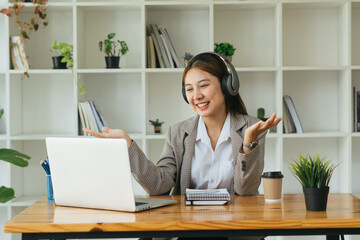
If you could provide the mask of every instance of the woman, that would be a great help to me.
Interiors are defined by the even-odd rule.
[[[236,72],[232,65],[216,53],[208,52],[197,55],[190,60],[183,73],[183,93],[185,100],[198,115],[194,118],[178,123],[170,127],[166,134],[166,140],[163,152],[159,161],[156,165],[149,161],[136,143],[132,141],[128,134],[123,130],[104,127],[105,133],[100,133],[84,128],[84,131],[97,137],[108,138],[124,138],[127,142],[130,160],[131,170],[135,178],[150,195],[159,195],[171,191],[171,194],[177,195],[185,193],[186,188],[204,189],[213,188],[227,188],[231,194],[246,195],[257,195],[264,164],[264,156],[265,136],[268,129],[278,124],[282,120],[274,114],[265,122],[253,117],[248,116],[245,106],[238,92],[238,85],[232,83],[238,81]]]

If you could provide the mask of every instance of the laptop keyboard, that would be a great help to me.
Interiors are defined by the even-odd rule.
[[[136,206],[138,206],[143,205],[148,203],[145,202],[135,202]]]

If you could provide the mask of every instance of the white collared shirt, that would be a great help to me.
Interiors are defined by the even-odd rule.
[[[210,139],[207,133],[205,124],[202,118],[200,116],[198,124],[194,155],[192,159],[191,176],[191,180],[190,187],[196,189],[207,189],[226,188],[230,193],[232,185],[234,172],[230,131],[230,114],[228,114],[220,134],[215,150],[212,149]]]

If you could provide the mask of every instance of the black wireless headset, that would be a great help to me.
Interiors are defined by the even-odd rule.
[[[189,66],[201,56],[203,55],[210,54],[214,55],[221,59],[223,61],[227,68],[227,72],[221,79],[221,88],[224,95],[230,96],[234,96],[238,94],[238,92],[240,85],[239,79],[236,71],[234,67],[228,60],[228,59],[219,54],[215,52],[203,52],[193,57],[188,63]],[[186,96],[186,92],[184,84],[184,80],[183,78],[182,85],[182,92],[184,100],[188,103],[187,97]]]

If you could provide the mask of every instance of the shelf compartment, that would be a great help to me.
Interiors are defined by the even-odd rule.
[[[210,20],[209,5],[196,4],[184,5],[179,4],[175,5],[167,5],[163,6],[153,5],[145,5],[146,27],[148,29],[150,24],[156,24],[160,27],[164,27],[167,31],[180,61],[184,63],[182,58],[185,54],[185,52],[189,52],[194,55],[211,49],[210,40],[211,39],[210,32]]]
[[[264,168],[263,172],[270,171],[282,171],[282,162],[280,161],[282,153],[281,152],[281,142],[279,138],[271,138],[267,137],[270,135],[267,135],[265,142],[265,149],[264,164]],[[261,183],[259,187],[259,193],[263,195],[263,185],[261,180]]]
[[[284,183],[283,193],[302,193],[302,187],[301,185],[292,174],[289,169],[291,163],[293,159],[297,161],[299,160],[299,154],[305,156],[309,153],[312,157],[317,154],[326,154],[327,160],[331,160],[334,165],[339,164],[333,174],[330,184],[330,192],[334,193],[339,192],[348,192],[347,187],[350,179],[346,178],[348,170],[349,164],[346,160],[350,157],[348,152],[349,146],[348,137],[336,137],[332,138],[328,137],[318,137],[320,138],[294,139],[283,139],[283,169],[285,184]]]
[[[149,122],[150,118],[152,120],[158,119],[165,122],[162,126],[163,135],[172,123],[176,123],[187,119],[196,115],[189,105],[185,102],[181,92],[182,86],[182,73],[147,73],[147,88],[148,90],[146,98],[147,107],[146,132],[151,135],[154,131],[153,126]]]
[[[343,3],[283,3],[283,64],[285,66],[340,66],[347,65],[347,49],[346,45],[347,41],[346,28],[347,5]]]
[[[144,38],[143,33],[141,10],[141,6],[129,6],[125,7],[117,6],[77,6],[77,42],[78,50],[77,54],[78,60],[78,68],[83,69],[105,69],[105,54],[99,50],[99,41],[106,39],[109,33],[115,33],[115,40],[124,40],[127,44],[129,49],[128,53],[120,58],[120,65],[121,69],[134,68],[138,69],[142,67],[142,53],[143,51],[142,42]]]
[[[47,5],[49,6],[61,4],[72,4],[73,0],[48,0],[48,1]],[[31,2],[27,3],[21,3],[23,4],[27,7],[34,6]],[[11,0],[9,2],[9,4],[13,5],[11,4],[15,1]]]
[[[122,5],[126,6],[131,5],[135,5],[135,4],[139,5],[144,0],[104,0],[100,2],[97,0],[76,0],[77,7],[78,6],[87,5],[91,6],[110,5]]]
[[[7,36],[7,30],[8,30],[6,25],[8,21],[8,17],[4,14],[0,14],[0,31],[2,35],[3,36]],[[0,40],[0,52],[3,53],[8,53],[9,46],[9,42],[7,37],[1,37]],[[1,57],[0,60],[0,71],[5,71],[7,68],[8,70],[8,59],[4,57]],[[2,9],[2,5],[0,3],[0,9]],[[5,54],[1,54],[4,56],[5,56]]]
[[[231,43],[236,50],[234,55],[232,57],[232,62],[235,67],[266,67],[275,66],[276,61],[275,57],[278,50],[276,44],[276,4],[267,4],[263,5],[255,4],[233,4],[229,5],[214,5],[214,43],[227,42]],[[213,45],[210,49],[214,49]]]
[[[45,140],[11,140],[10,144],[10,148],[14,149],[26,154],[32,158],[29,161],[29,165],[23,168],[11,165],[11,186],[15,191],[15,196],[20,199],[24,196],[46,196],[46,175],[44,171],[38,161],[45,159],[47,155]]]
[[[257,117],[257,109],[261,107],[265,109],[265,117],[270,117],[273,112],[277,113],[277,115],[280,115],[282,109],[276,109],[277,95],[277,85],[278,72],[238,72],[238,76],[240,81],[240,89],[239,93],[247,109],[249,115]]]
[[[4,226],[5,223],[11,218],[8,214],[8,209],[6,207],[2,207],[3,205],[4,204],[0,204],[0,226]],[[10,240],[10,237],[11,235],[7,233],[4,233],[4,231],[0,231],[0,238],[4,240]]]
[[[352,65],[360,65],[360,47],[358,43],[360,42],[360,2],[352,3],[351,14],[351,35],[352,37],[351,42],[351,46],[352,52],[351,50],[352,61]]]
[[[158,162],[161,156],[165,143],[165,139],[147,139],[146,142],[147,147],[146,151],[146,155],[149,159],[151,161],[155,164]]]
[[[360,147],[359,149],[360,143],[360,136],[358,135],[357,137],[353,137],[352,140],[352,153],[351,172],[351,179],[352,187],[351,192],[354,193],[359,193],[360,191],[360,185],[356,183],[360,182],[358,180],[358,179],[360,168],[360,158],[359,160],[360,152]]]
[[[283,74],[283,94],[291,97],[294,103],[298,115],[303,128],[304,133],[325,132],[349,132],[348,125],[343,123],[349,122],[350,113],[347,104],[347,99],[349,95],[349,91],[347,81],[346,71],[285,71]],[[327,93],[325,94],[318,94],[320,93]]]
[[[142,71],[142,69],[134,68],[133,69],[127,68],[113,69],[109,69],[103,68],[105,69],[79,69],[75,72],[80,73],[100,73],[104,74],[111,73],[141,73]]]
[[[25,51],[28,57],[28,61],[31,69],[53,69],[52,58],[52,53],[50,52],[51,44],[52,40],[57,40],[59,42],[65,42],[73,45],[73,24],[72,26],[73,17],[72,6],[60,6],[62,7],[48,6],[48,12],[47,17],[49,21],[49,26],[47,27],[40,26],[37,32],[31,32],[30,39],[24,40]],[[10,36],[19,36],[17,25],[13,19],[10,19],[9,23],[10,27]],[[22,13],[21,20],[29,21],[34,13],[32,11]]]
[[[353,70],[351,76],[352,74],[352,84],[351,97],[352,95],[351,102],[351,131],[355,133],[360,131],[357,130],[357,122],[356,124],[357,118],[357,109],[355,109],[360,107],[358,103],[357,105],[357,93],[360,92],[360,69],[358,70]]]
[[[7,96],[6,92],[6,83],[5,76],[4,74],[0,74],[0,110],[3,109],[4,109],[4,113],[2,117],[0,119],[0,134],[6,134],[6,126],[7,112],[6,107],[7,103],[6,96]]]
[[[76,87],[71,75],[55,75],[33,74],[28,78],[21,75],[14,75],[10,76],[10,132],[10,136],[36,134],[74,134],[76,130],[76,118],[73,117],[76,112],[76,103],[74,93]]]
[[[80,96],[79,100],[93,100],[101,113],[108,127],[113,128],[118,128],[123,129],[129,133],[138,134],[144,133],[140,126],[144,126],[145,119],[143,115],[144,109],[142,91],[142,85],[141,74],[137,73],[110,73],[108,74],[80,74],[80,80],[85,84],[84,88],[88,93],[82,97]]]
[[[10,177],[10,164],[4,161],[0,160],[0,186],[4,186],[9,187],[11,186]],[[4,141],[0,140],[0,149],[3,148],[7,148],[7,146],[6,141]],[[0,208],[2,205],[4,204],[0,204]]]

